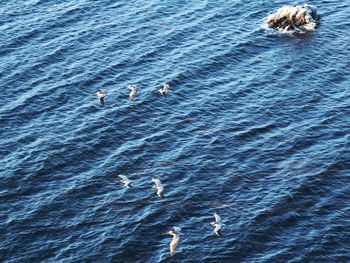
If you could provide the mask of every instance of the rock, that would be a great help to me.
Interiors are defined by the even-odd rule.
[[[297,5],[298,6],[284,6],[278,9],[277,12],[271,15],[267,18],[266,23],[269,28],[273,28],[282,31],[289,31],[300,32],[313,31],[318,26],[318,22],[320,18],[317,12],[316,7],[311,5],[306,4],[301,6]]]

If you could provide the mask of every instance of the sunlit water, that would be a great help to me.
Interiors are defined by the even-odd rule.
[[[317,6],[322,19],[316,32],[301,37],[264,30],[261,25],[265,17],[283,5],[286,1],[150,1],[66,0],[28,1],[2,0],[0,6],[0,82],[2,89],[0,108],[1,137],[0,142],[1,171],[0,184],[0,262],[350,262],[350,192],[349,77],[350,5],[348,1],[309,1]],[[176,225],[184,230],[175,257],[169,255],[170,236],[162,235]],[[215,210],[221,215],[224,225],[222,238],[215,237],[211,224]],[[152,176],[160,177],[165,187],[165,199],[160,200],[152,188]],[[94,94],[100,87],[107,88],[106,105],[102,108]],[[133,104],[129,102],[129,91],[123,86],[130,83],[138,85],[138,94]],[[126,189],[119,182],[117,174],[124,174],[134,181],[134,188]],[[173,88],[166,99],[155,93],[165,81]]]

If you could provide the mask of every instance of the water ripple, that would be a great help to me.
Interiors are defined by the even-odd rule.
[[[283,5],[283,1],[257,3],[237,1],[158,2],[132,1],[123,3],[108,1],[49,1],[33,0],[19,5],[12,0],[1,4],[0,78],[3,88],[3,98],[0,104],[0,130],[3,134],[0,144],[1,170],[0,185],[0,231],[2,235],[0,257],[4,262],[146,262],[349,262],[349,196],[348,192],[349,152],[348,117],[350,113],[348,88],[349,44],[348,22],[349,4],[320,1],[316,4],[322,16],[321,26],[314,33],[301,36],[288,35],[264,30],[260,25],[267,15]],[[176,255],[171,258],[168,250],[171,236],[162,235],[175,225],[181,226],[183,231]],[[210,225],[216,210],[224,220],[223,238],[216,238]],[[154,175],[164,182],[165,199],[161,200],[156,196],[151,179]],[[128,90],[123,86],[130,83],[138,85],[138,94],[134,103],[129,103]],[[100,87],[107,88],[106,105],[102,108],[94,94]],[[126,189],[120,183],[117,174],[126,174],[134,183],[134,188]],[[163,82],[168,82],[172,90],[166,98],[156,93]]]

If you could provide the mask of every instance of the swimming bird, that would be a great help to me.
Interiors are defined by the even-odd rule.
[[[162,88],[158,90],[160,94],[160,95],[164,96],[167,95],[167,94],[170,90],[170,86],[168,84],[164,83]]]
[[[137,92],[137,90],[135,86],[131,85],[127,85],[127,88],[131,91],[129,95],[130,99],[130,101],[131,101],[133,102],[136,96]]]
[[[132,187],[131,185],[131,181],[124,175],[118,175],[119,178],[120,176],[120,182],[126,186],[128,188]]]
[[[173,237],[172,241],[170,243],[170,255],[173,256],[174,256],[177,244],[179,243],[180,237],[181,228],[179,227],[174,226],[173,229],[175,230],[167,232],[166,234],[172,235]]]
[[[164,190],[163,184],[161,183],[160,179],[153,177],[152,180],[153,183],[154,181],[155,185],[151,188],[153,189],[157,189],[157,194],[160,198],[164,198],[163,190]]]
[[[98,97],[101,104],[102,105],[106,104],[105,103],[105,99],[104,101],[105,95],[105,90],[103,89],[99,89],[96,94],[97,98]]]
[[[214,228],[215,226],[214,230],[215,234],[219,237],[222,237],[221,231],[222,227],[222,223],[221,218],[215,211],[214,215],[215,219],[215,222],[211,222],[211,224]]]

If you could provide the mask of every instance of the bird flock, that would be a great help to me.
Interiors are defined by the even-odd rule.
[[[131,102],[134,102],[135,98],[137,94],[137,89],[135,85],[129,85],[131,84],[127,85],[126,84],[126,88],[130,90],[129,97]],[[106,90],[104,89],[99,89],[95,94],[99,100],[100,104],[103,106],[105,103]],[[159,89],[158,92],[161,96],[166,96],[170,91],[170,87],[168,84],[164,83],[162,87],[162,88]]]
[[[179,226],[174,226],[173,229],[165,233],[167,235],[172,235],[173,237],[170,243],[170,254],[172,257],[175,253],[176,248],[180,240],[180,234],[182,230]],[[221,230],[223,226],[223,224],[220,216],[215,212],[213,215],[215,220],[216,221],[209,223],[214,227],[214,231],[217,237],[222,237]],[[151,188],[157,190],[156,194],[159,198],[163,199],[164,197],[164,187],[160,179],[155,177],[154,176],[151,180],[154,184],[155,185]],[[117,175],[120,179],[120,181],[125,187],[130,188],[132,187],[132,181],[128,179],[125,175]]]
[[[175,253],[176,248],[180,240],[180,234],[182,230],[179,226],[174,226],[172,230],[165,233],[167,235],[172,235],[173,237],[170,243],[170,254],[172,257]],[[162,199],[164,198],[164,186],[159,178],[153,177],[150,182],[154,183],[152,189],[156,189],[156,193],[159,198]],[[213,214],[215,221],[210,223],[214,228],[215,235],[219,237],[222,237],[221,231],[223,224],[220,216],[216,212]],[[129,97],[131,102],[134,102],[135,98],[137,94],[137,89],[135,85],[126,85],[126,88],[130,90]],[[96,95],[99,101],[102,106],[105,104],[105,100],[106,90],[104,89],[99,89],[95,95]],[[117,176],[120,178],[120,182],[127,188],[132,188],[132,181],[128,179],[128,177],[121,174]],[[166,96],[170,91],[170,87],[168,84],[164,83],[162,87],[157,92],[162,96]]]

